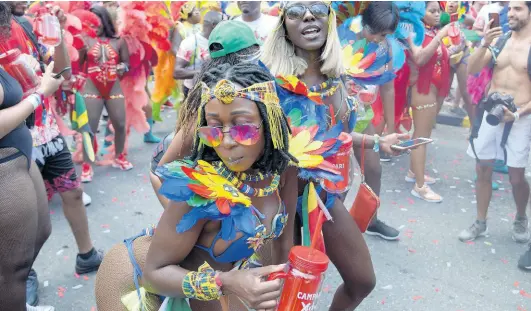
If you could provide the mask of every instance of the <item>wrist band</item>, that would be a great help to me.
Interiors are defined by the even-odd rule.
[[[376,134],[372,137],[374,137],[374,142],[373,151],[375,152],[379,152],[380,150],[380,143],[379,145],[380,136]]]
[[[219,300],[222,295],[221,288],[221,280],[219,280],[219,274],[214,270],[210,266],[206,261],[204,264],[199,267],[198,271],[191,271],[187,273],[182,282],[182,286],[183,294],[188,298],[203,301]]]
[[[513,121],[518,121],[520,117],[520,116],[518,111],[517,111],[513,113],[514,117],[515,120]]]
[[[44,97],[41,93],[37,92],[34,93],[28,96],[28,98],[31,102],[33,106],[33,110],[36,110],[43,102],[43,97]]]

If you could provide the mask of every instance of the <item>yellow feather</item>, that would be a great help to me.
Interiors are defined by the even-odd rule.
[[[150,303],[150,299],[147,297],[148,293],[142,286],[140,292],[141,299],[140,301],[136,289],[127,294],[121,297],[121,301],[128,311],[142,311],[142,305],[145,311],[153,311],[157,307]]]
[[[321,141],[314,141],[310,143],[305,147],[304,148],[302,152],[307,153],[305,152],[310,152],[319,149],[323,144],[323,142]]]
[[[317,208],[317,203],[316,192],[313,183],[311,183],[309,184],[308,195],[308,213],[310,213]]]

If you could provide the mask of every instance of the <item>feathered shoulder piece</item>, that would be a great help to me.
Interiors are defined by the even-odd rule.
[[[424,1],[394,1],[399,10],[400,14],[400,18],[398,26],[396,32],[392,35],[399,40],[407,40],[408,37],[413,34],[415,39],[413,41],[415,45],[419,46],[422,44],[424,37],[424,25],[421,19],[425,16],[426,5]]]
[[[387,69],[386,66],[391,60],[391,56],[399,57],[400,53],[404,53],[402,49],[396,49],[392,48],[392,55],[388,44],[371,42],[363,38],[359,38],[362,29],[361,16],[349,18],[338,28],[338,32],[343,52],[343,62],[346,68],[347,76],[350,79],[357,85],[381,85],[387,83],[396,77],[394,72],[400,68]],[[397,64],[401,61],[397,60]],[[403,66],[399,64],[396,66]]]
[[[172,201],[185,202],[190,206],[191,211],[185,214],[177,226],[177,233],[187,232],[200,220],[221,220],[222,239],[229,240],[235,238],[236,231],[242,231],[253,236],[256,225],[256,220],[252,213],[259,213],[252,205],[250,197],[243,194],[227,179],[221,176],[214,166],[204,161],[199,161],[194,168],[192,161],[176,161],[157,168],[157,174],[165,180],[159,192]]]
[[[343,142],[339,139],[343,126],[342,124],[338,124],[327,131],[319,131],[319,126],[316,121],[306,119],[304,122],[305,117],[300,109],[292,109],[288,115],[288,119],[292,133],[289,142],[289,151],[298,161],[299,177],[306,180],[317,180],[326,179],[335,182],[343,180],[340,173],[328,159],[337,153]]]
[[[338,26],[342,25],[347,19],[360,15],[367,7],[370,1],[333,1],[331,4],[331,8],[335,11],[336,15],[336,21]]]

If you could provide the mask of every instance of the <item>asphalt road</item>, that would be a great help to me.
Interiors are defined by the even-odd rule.
[[[357,310],[390,310],[471,311],[475,310],[504,311],[508,310],[531,311],[531,277],[516,268],[518,257],[527,249],[525,245],[515,243],[511,238],[511,224],[515,209],[507,176],[496,174],[495,179],[500,182],[502,188],[494,193],[489,219],[490,236],[470,243],[462,243],[457,238],[458,233],[473,222],[475,215],[475,203],[473,161],[465,155],[467,129],[439,125],[434,132],[435,143],[429,147],[427,173],[440,179],[433,189],[445,197],[442,204],[429,204],[410,196],[411,185],[403,181],[408,165],[408,157],[397,158],[383,166],[380,218],[401,230],[401,239],[396,242],[389,242],[370,236],[365,237],[370,250],[377,277],[377,287]],[[130,143],[130,160],[136,167],[127,173],[108,167],[96,167],[94,181],[85,186],[85,191],[92,196],[92,205],[87,207],[92,237],[97,248],[106,249],[137,233],[145,226],[156,223],[162,212],[148,179],[149,161],[153,146],[142,143],[141,135],[133,134]],[[52,235],[43,248],[35,264],[39,276],[41,304],[55,305],[56,310],[95,311],[94,286],[95,273],[84,277],[75,275],[74,268],[77,249],[69,227],[62,213],[60,199],[56,196],[51,204]],[[326,310],[341,279],[333,267],[329,269],[317,310]],[[164,112],[165,122],[155,126],[155,132],[161,136],[173,129],[176,113]]]

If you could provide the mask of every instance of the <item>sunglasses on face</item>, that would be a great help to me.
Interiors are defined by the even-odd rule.
[[[198,129],[198,135],[201,142],[206,145],[210,147],[218,147],[221,143],[223,139],[225,134],[229,133],[233,140],[239,144],[246,146],[250,146],[255,144],[259,141],[260,137],[260,129],[262,124],[258,125],[252,124],[244,124],[240,125],[236,125],[229,128],[228,131],[223,131],[223,127],[203,126]]]
[[[301,4],[297,4],[290,6],[286,9],[286,15],[288,18],[293,20],[298,19],[302,19],[308,10],[309,10],[312,15],[317,18],[323,18],[328,16],[329,12],[329,8],[326,4],[322,3],[318,3],[307,6]]]

